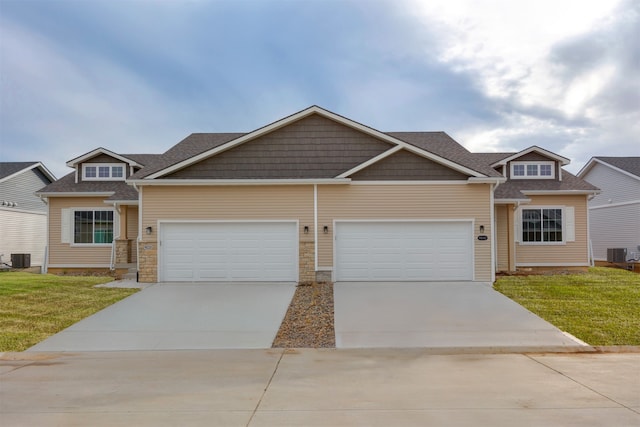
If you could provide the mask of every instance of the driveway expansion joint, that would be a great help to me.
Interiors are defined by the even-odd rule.
[[[269,388],[282,360],[284,356],[288,349],[281,349],[280,356],[277,361],[273,371],[253,411],[245,427],[249,427],[259,408],[265,395]]]

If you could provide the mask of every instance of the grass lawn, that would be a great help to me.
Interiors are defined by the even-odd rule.
[[[136,289],[94,288],[94,285],[105,283],[114,280],[110,277],[62,276],[9,272],[1,272],[0,277],[0,351],[22,351],[84,318],[108,306],[137,291]]]
[[[588,273],[563,275],[539,275],[502,277],[495,282],[494,288],[554,325],[591,345],[601,346],[608,345],[640,345],[640,275],[620,269],[597,267],[589,269]]]

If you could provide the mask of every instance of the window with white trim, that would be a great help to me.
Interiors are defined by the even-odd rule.
[[[529,243],[563,242],[563,210],[559,208],[538,208],[534,209],[522,209],[522,242]]]
[[[511,179],[555,179],[555,165],[553,161],[542,161],[538,162],[524,161],[518,162],[511,162]]]
[[[113,240],[114,228],[114,212],[111,210],[75,210],[73,222],[74,226],[73,244],[111,244]]]
[[[82,165],[83,173],[83,180],[124,180],[125,178],[124,174],[125,166],[124,164],[116,163],[86,163]]]

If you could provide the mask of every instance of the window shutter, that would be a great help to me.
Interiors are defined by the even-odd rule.
[[[515,237],[514,241],[517,243],[521,243],[522,229],[522,209],[518,207],[514,216],[514,233]]]
[[[575,242],[575,208],[571,206],[564,207],[565,225],[565,242]]]
[[[71,243],[71,209],[61,209],[61,243]]]

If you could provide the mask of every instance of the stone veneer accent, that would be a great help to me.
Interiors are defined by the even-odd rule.
[[[157,270],[157,242],[150,242],[138,242],[138,266],[139,264],[138,278],[139,282],[148,283],[153,283],[158,281]]]
[[[115,264],[125,264],[130,263],[131,259],[130,255],[131,251],[130,252],[131,244],[131,240],[125,239],[119,239],[115,241],[116,248],[115,246]]]
[[[299,283],[310,283],[315,282],[315,261],[314,242],[304,241],[306,242],[299,242]]]

